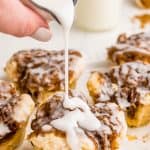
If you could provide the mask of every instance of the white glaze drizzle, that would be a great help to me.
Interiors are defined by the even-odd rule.
[[[150,73],[148,73],[150,66],[149,64],[146,65],[142,63],[138,62],[130,62],[132,63],[127,63],[122,65],[122,68],[120,73],[119,71],[119,67],[117,70],[117,67],[114,71],[114,75],[118,80],[118,84],[121,85],[123,84],[124,80],[127,80],[133,83],[134,81],[136,85],[136,83],[140,77],[141,76],[146,79],[146,78],[150,79]],[[121,73],[122,78],[120,80],[119,76]],[[126,77],[129,72],[129,74],[127,78]],[[133,70],[130,70],[131,69]]]
[[[69,35],[70,29],[65,29],[64,27],[64,31],[65,43],[65,99],[68,99],[70,97],[68,96],[69,90],[69,61],[68,63],[69,56],[68,52],[69,46]]]
[[[18,102],[18,105],[17,103],[14,109],[14,114],[12,115],[13,119],[17,121],[18,123],[25,122],[26,122],[32,111],[34,107],[34,103],[30,96],[26,94],[22,94],[20,97],[21,101]]]
[[[137,87],[136,89],[136,93],[138,93],[140,97],[140,101],[141,103],[144,99],[145,101],[145,96],[149,93],[150,83],[150,75],[149,71],[150,65],[148,64],[145,65],[145,64],[138,62],[130,62],[132,63],[127,63],[122,65],[121,72],[119,68],[114,69],[114,77],[119,80],[117,80],[119,86],[121,87],[124,83],[124,81],[126,81],[135,85],[135,86],[139,83],[137,83],[140,78],[141,78],[142,81],[142,77],[143,78],[148,80],[148,84],[147,87],[141,86]],[[118,92],[116,93],[117,101],[122,108],[126,108],[130,106],[132,104],[126,100],[128,95],[122,97],[121,94],[124,94],[122,93],[120,88],[118,88]],[[119,77],[121,74],[121,78]]]
[[[103,115],[103,119],[104,117],[106,122],[106,118],[108,118],[110,122],[110,124],[113,124],[113,130],[114,130],[118,133],[120,133],[123,128],[123,125],[125,128],[126,124],[127,123],[123,124],[125,121],[123,120],[125,120],[123,111],[119,110],[119,106],[118,108],[117,104],[113,103],[109,102],[111,103],[98,103],[94,106],[100,109],[98,110],[103,110],[103,109],[105,110],[106,108],[106,112],[102,112],[98,113],[100,112],[95,113],[96,116],[100,116],[102,117]],[[111,128],[107,125],[102,122],[104,121],[101,121],[102,126],[100,130],[100,132],[102,131],[107,134],[112,134],[112,132]]]
[[[126,50],[124,46],[124,49],[119,50],[115,52],[113,56],[113,60],[115,61],[118,55],[122,55],[124,53],[131,52],[142,53],[140,54],[150,55],[150,52],[144,49],[140,48],[136,48],[132,46],[130,47],[126,47]],[[120,48],[120,46],[115,46],[118,48]]]
[[[62,118],[55,120],[51,122],[51,125],[57,129],[62,131],[66,133],[67,137],[67,141],[72,150],[79,150],[81,149],[81,145],[78,134],[78,131],[82,131],[82,136],[83,134],[86,138],[86,135],[82,129],[85,129],[89,131],[96,131],[100,130],[101,124],[100,122],[90,110],[89,106],[83,101],[79,98],[75,97],[71,99],[65,99],[64,102],[64,106],[67,110],[68,109],[72,111],[66,111],[64,116]]]

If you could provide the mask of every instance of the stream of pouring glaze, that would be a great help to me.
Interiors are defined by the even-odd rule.
[[[65,93],[64,102],[63,104],[66,109],[65,115],[61,118],[52,121],[51,124],[53,127],[66,133],[67,140],[68,144],[72,150],[81,150],[81,144],[78,136],[79,132],[82,133],[82,137],[87,137],[84,131],[84,129],[85,129],[89,131],[94,131],[99,130],[101,126],[100,122],[94,115],[91,111],[87,103],[86,104],[83,100],[78,97],[70,98],[69,95],[69,65],[68,61],[69,57],[68,55],[69,39],[69,35],[74,19],[74,12],[75,10],[74,5],[74,1],[72,0],[50,0],[46,2],[45,1],[37,0],[33,0],[36,4],[41,6],[41,8],[46,8],[43,10],[51,10],[48,12],[52,12],[55,17],[59,20],[58,22],[62,25],[64,33],[65,47]],[[46,4],[49,3],[49,5]]]
[[[70,110],[72,111],[66,111],[65,115],[61,118],[53,121],[52,120],[51,125],[57,129],[62,131],[66,133],[67,139],[67,141],[69,145],[72,150],[81,150],[82,145],[81,144],[79,140],[78,134],[80,134],[78,132],[82,133],[82,137],[86,138],[88,139],[85,134],[83,129],[85,129],[89,131],[95,131],[99,129],[100,127],[100,123],[99,121],[90,110],[89,106],[81,99],[79,97],[69,98],[69,61],[68,63],[69,58],[68,54],[69,44],[69,34],[73,23],[74,17],[74,8],[73,4],[71,5],[70,6],[70,10],[66,15],[70,15],[70,17],[68,16],[69,20],[66,20],[69,22],[63,23],[62,22],[64,32],[65,48],[65,95],[64,104],[63,104],[65,108]],[[65,21],[62,17],[61,21]],[[92,122],[92,124],[89,124],[89,122]]]

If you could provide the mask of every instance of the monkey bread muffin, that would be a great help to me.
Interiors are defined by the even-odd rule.
[[[104,74],[99,72],[93,72],[90,77],[87,84],[90,94],[93,98],[95,103],[102,102],[114,102],[118,104],[121,108],[125,110],[126,115],[126,119],[129,126],[134,127],[136,127],[144,125],[149,123],[150,121],[150,64],[145,64],[141,62],[132,62],[130,63],[126,63],[120,66],[112,68],[111,70]]]
[[[25,94],[21,94],[17,93],[13,84],[7,81],[4,81],[0,80],[0,149],[5,150],[13,150],[21,144],[24,138],[26,127],[29,117],[30,116],[32,112],[34,107],[34,103],[29,95]]]
[[[141,61],[145,63],[150,63],[150,33],[137,33],[139,34],[134,34],[128,37],[126,34],[121,34],[118,38],[116,45],[112,46],[113,47],[108,48],[108,56],[111,61],[115,64],[122,64],[128,62]]]
[[[32,120],[31,129],[32,127],[33,132],[29,135],[29,139],[36,150],[49,150],[49,148],[56,150],[75,150],[79,149],[84,150],[100,150],[98,149],[107,150],[117,150],[119,146],[121,140],[125,139],[126,131],[126,125],[123,111],[114,103],[99,103],[93,106],[89,106],[85,97],[73,91],[70,95],[69,103],[66,104],[63,92],[58,92],[51,96],[47,102],[41,105],[38,109],[36,113],[35,119]],[[76,98],[80,96],[80,99]]]
[[[37,50],[30,50],[20,51],[13,55],[8,62],[6,66],[5,70],[8,76],[17,86],[20,91],[24,91],[30,93],[35,99],[37,103],[41,103],[45,101],[45,99],[54,92],[59,91],[63,91],[64,89],[64,67],[65,69],[64,60],[65,58],[63,50],[59,51],[51,51],[41,50],[35,49]],[[75,85],[82,71],[83,67],[83,58],[80,52],[79,52],[75,50],[70,50],[69,53],[69,84],[71,88],[75,87]]]

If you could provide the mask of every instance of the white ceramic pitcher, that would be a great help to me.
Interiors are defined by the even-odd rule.
[[[38,13],[47,20],[49,21],[53,19],[55,20],[65,28],[70,28],[72,25],[74,18],[74,5],[76,2],[76,0],[21,0],[24,5],[26,5]]]
[[[102,31],[111,29],[117,26],[119,20],[121,4],[122,0],[79,0],[77,5],[76,12],[76,20],[75,22],[77,26],[83,29],[93,31]]]

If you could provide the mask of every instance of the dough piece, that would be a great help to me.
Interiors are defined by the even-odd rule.
[[[21,51],[14,54],[8,62],[6,66],[5,70],[9,78],[14,82],[15,82],[19,90],[27,92],[32,94],[37,103],[43,103],[47,97],[53,93],[53,92],[60,91],[64,90],[64,67],[65,69],[64,60],[65,56],[64,55],[64,51],[57,51],[35,50],[24,50],[26,51]],[[79,52],[75,50],[70,50],[69,53],[69,84],[71,88],[75,87],[77,81],[83,69],[83,58],[80,52]]]
[[[148,33],[137,33],[139,34],[134,34],[128,37],[126,34],[121,34],[118,38],[116,45],[112,46],[113,47],[108,48],[108,56],[111,61],[116,64],[122,64],[127,62],[140,61],[144,62],[145,63],[150,63],[150,34]]]
[[[124,138],[126,134],[126,125],[124,117],[124,114],[115,103],[108,103],[110,104],[104,103],[100,103],[92,107],[89,106],[94,115],[95,115],[102,125],[100,129],[97,131],[88,131],[87,129],[81,128],[78,129],[77,127],[73,130],[78,131],[78,138],[80,142],[82,150],[98,150],[102,148],[104,150],[117,150],[119,146],[120,142],[120,140],[124,139]],[[33,132],[29,135],[29,139],[33,145],[35,149],[36,150],[49,150],[50,146],[53,150],[71,150],[67,141],[66,133],[59,130],[53,127],[51,122],[56,119],[62,118],[68,111],[70,112],[75,110],[70,110],[65,108],[63,104],[64,98],[64,94],[59,92],[60,93],[56,93],[51,97],[50,97],[48,101],[44,104],[37,110],[35,119],[32,122],[32,128]],[[71,95],[71,97],[75,95],[81,97],[86,103],[86,100],[84,96],[80,96],[80,94],[74,94],[74,91]],[[69,119],[73,120],[73,117]],[[76,118],[76,114],[74,117]]]
[[[150,8],[150,0],[136,0],[137,5],[142,8]]]
[[[13,150],[21,144],[24,139],[26,127],[29,117],[30,116],[32,112],[34,107],[34,103],[30,96],[26,94],[23,94],[21,95],[17,93],[12,83],[5,81],[0,80],[0,149],[5,150]]]
[[[99,72],[93,72],[90,77],[87,84],[90,94],[93,98],[95,103],[100,102],[113,102],[117,103],[120,107],[124,109],[126,113],[126,118],[128,125],[132,127],[136,127],[148,124],[150,121],[150,66],[149,64],[145,64],[141,62],[134,62],[130,63],[127,63],[117,67],[115,67],[108,72],[104,74],[103,74]]]

